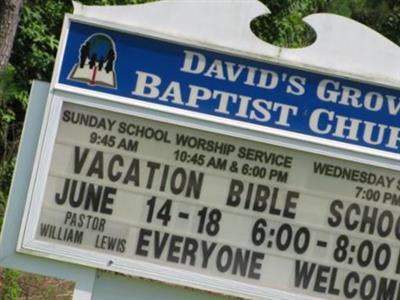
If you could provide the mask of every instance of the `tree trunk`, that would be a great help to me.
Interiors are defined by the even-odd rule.
[[[20,12],[23,4],[23,0],[0,0],[0,74],[5,68],[8,63],[10,57],[15,35],[18,25],[20,16]]]

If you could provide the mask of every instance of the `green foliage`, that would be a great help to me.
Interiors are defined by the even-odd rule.
[[[20,275],[20,272],[14,270],[6,269],[3,272],[3,286],[2,290],[0,294],[1,296],[0,300],[18,300],[21,293],[21,289],[18,283],[18,279]]]
[[[10,64],[1,75],[0,73],[0,119],[1,123],[0,130],[0,151],[1,155],[0,166],[0,229],[3,222],[3,218],[5,209],[8,192],[14,166],[16,147],[17,149],[17,142],[19,135],[19,125],[16,121],[16,112],[14,109],[17,101],[19,103],[21,97],[21,91],[18,87],[18,85],[15,81],[15,70]],[[24,109],[26,105],[19,105]]]
[[[305,24],[301,19],[305,16],[318,11],[319,3],[323,0],[301,0],[303,1],[287,0],[277,1],[259,0],[270,9],[271,13],[270,15],[262,16],[254,20],[251,25],[253,32],[260,38],[270,43],[283,47],[302,47],[311,43],[315,37],[314,31]]]
[[[1,162],[0,171],[0,186],[1,184],[0,191],[0,230],[1,228],[4,220],[4,216],[7,200],[9,188],[9,184],[11,181],[12,173],[14,169],[15,163],[15,158],[11,158],[13,159],[10,161],[3,161]]]
[[[80,0],[79,2],[86,5],[120,5],[137,4],[141,4],[150,2],[159,1],[157,0]]]
[[[33,79],[45,80],[49,81],[51,76],[52,68],[58,45],[58,41],[64,14],[68,11],[69,6],[61,1],[37,1],[33,0],[25,3],[22,13],[20,23],[15,42],[13,54],[11,58],[11,64],[15,67],[17,80],[23,84],[24,90],[28,91],[30,84]]]
[[[385,21],[381,26],[381,30],[386,34],[384,35],[398,45],[400,45],[400,36],[399,32],[400,24],[400,2],[399,4],[395,5],[388,15],[386,16]]]

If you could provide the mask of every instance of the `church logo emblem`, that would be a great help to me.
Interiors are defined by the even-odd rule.
[[[79,62],[75,64],[69,76],[69,79],[86,83],[92,86],[99,86],[111,88],[117,88],[117,82],[115,68],[115,63],[117,54],[114,42],[108,35],[99,33],[97,33],[90,36],[81,46],[79,50]]]

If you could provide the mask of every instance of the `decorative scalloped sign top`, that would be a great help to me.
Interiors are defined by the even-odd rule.
[[[290,49],[280,48],[262,41],[253,34],[250,28],[251,21],[258,16],[269,13],[268,9],[257,0],[224,0],[214,1],[200,0],[196,1],[165,0],[140,5],[104,7],[100,6],[84,6],[74,1],[74,14],[126,26],[126,30],[138,28],[170,35],[191,41],[196,41],[205,44],[242,51],[249,55],[269,58],[283,63],[287,63],[340,74],[353,76],[387,85],[392,85],[396,87],[400,85],[400,47],[368,27],[350,19],[332,14],[317,14],[309,16],[304,19],[316,32],[317,36],[316,42],[306,48],[298,49]]]

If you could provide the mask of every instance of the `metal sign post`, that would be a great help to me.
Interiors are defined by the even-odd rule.
[[[166,293],[175,299],[205,297],[198,289],[220,294],[255,299],[392,299],[399,294],[400,254],[398,243],[400,236],[400,180],[398,163],[400,142],[398,71],[387,57],[400,57],[399,48],[360,24],[337,16],[321,15],[311,17],[310,22],[317,30],[318,37],[314,45],[299,50],[280,49],[262,42],[253,36],[248,25],[251,19],[266,11],[258,1],[185,2],[181,1],[165,1],[142,6],[105,8],[76,6],[76,15],[66,17],[57,60],[47,102],[30,109],[30,114],[43,114],[43,122],[25,130],[38,138],[37,149],[27,154],[22,150],[19,161],[26,159],[30,169],[22,178],[17,168],[12,194],[17,186],[23,186],[17,207],[19,236],[17,245],[12,244],[12,256],[33,257],[52,263],[57,260],[90,276],[78,281],[76,299],[128,298],[133,293],[145,291],[139,300]],[[102,273],[94,279],[95,269],[112,271],[194,289],[189,291],[167,285],[158,290],[157,283],[123,279]],[[368,42],[374,45],[355,60],[353,51]],[[16,238],[15,232],[10,232],[7,214],[5,234]],[[341,43],[330,25],[344,33]],[[174,25],[166,17],[155,18],[167,9]],[[338,50],[345,41],[349,53]],[[244,26],[227,27],[234,21]],[[209,15],[210,8],[221,14]]]

